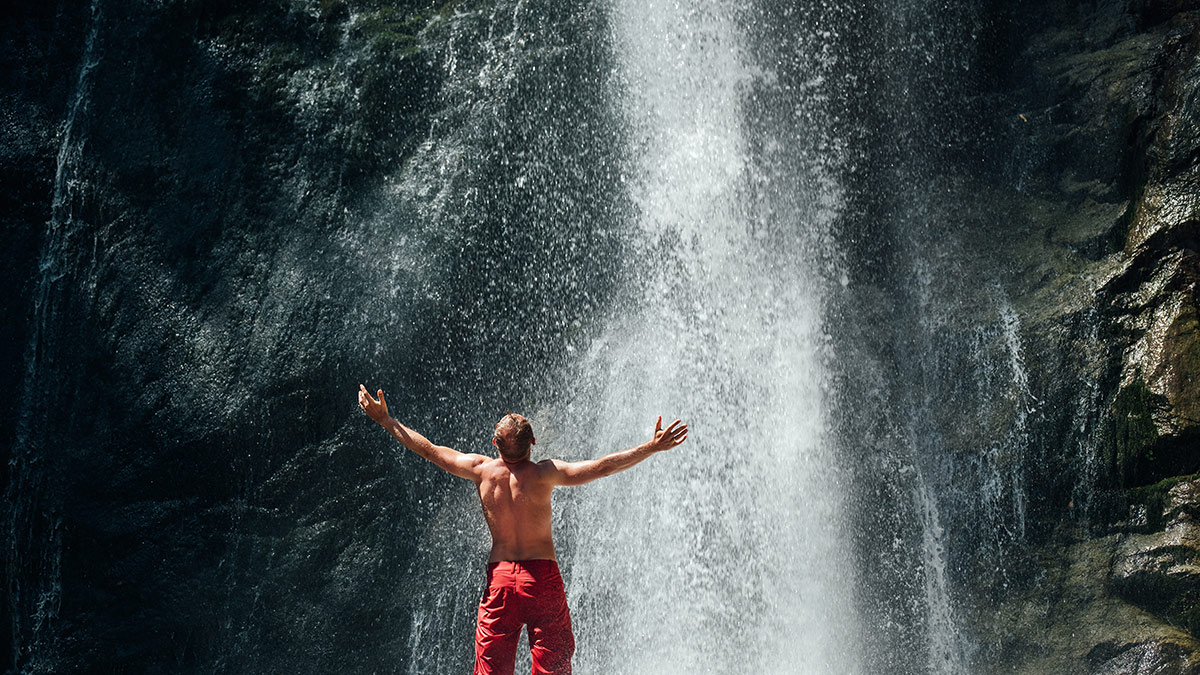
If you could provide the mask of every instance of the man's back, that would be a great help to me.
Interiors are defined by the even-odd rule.
[[[554,484],[547,472],[553,468],[549,461],[535,463],[527,459],[510,464],[501,458],[493,458],[479,465],[478,491],[484,515],[492,537],[492,545],[489,562],[545,559],[554,561],[556,557],[552,536],[551,499]]]

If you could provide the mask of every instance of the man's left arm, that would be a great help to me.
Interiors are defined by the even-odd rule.
[[[449,473],[478,483],[480,479],[479,466],[489,458],[482,455],[462,453],[445,446],[436,445],[419,433],[396,420],[389,415],[382,389],[378,390],[377,400],[368,393],[364,385],[360,385],[359,403],[364,412],[405,447],[428,460]]]
[[[663,430],[661,415],[656,422],[653,438],[649,441],[633,448],[610,454],[598,459],[575,462],[563,462],[559,460],[550,460],[551,476],[555,484],[571,486],[584,484],[625,470],[641,462],[652,454],[665,451],[680,445],[687,439],[688,427],[678,419]]]

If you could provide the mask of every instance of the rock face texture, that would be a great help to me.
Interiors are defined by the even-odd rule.
[[[0,215],[2,381],[4,502],[6,596],[0,665],[11,672],[394,672],[416,622],[414,580],[445,572],[453,585],[475,583],[483,542],[423,566],[420,578],[404,571],[445,502],[456,503],[425,465],[398,461],[352,405],[359,382],[388,387],[389,400],[425,432],[458,446],[485,448],[490,421],[456,409],[468,389],[495,410],[534,407],[527,394],[589,336],[575,328],[604,306],[617,225],[603,212],[621,209],[621,197],[600,202],[583,195],[607,174],[617,174],[601,82],[561,74],[606,70],[605,43],[523,26],[493,26],[491,5],[417,2],[141,2],[85,0],[6,6],[0,43],[0,171],[5,187]],[[602,15],[551,3],[516,18],[589,32]],[[429,648],[426,672],[457,670],[470,652]],[[534,365],[494,378],[497,355]],[[507,171],[510,150],[526,158],[520,184]],[[554,150],[564,145],[590,159],[565,165]],[[505,121],[521,118],[543,130],[535,139]],[[469,610],[445,622],[470,632]],[[537,322],[527,322],[517,307],[538,307]],[[482,528],[464,512],[453,528]]]
[[[1109,593],[1107,579],[1115,562],[1121,558],[1122,537],[1115,535],[1098,539],[1067,542],[1041,548],[1029,570],[1036,576],[1024,591],[992,607],[985,618],[985,627],[979,634],[992,636],[985,645],[991,656],[980,663],[979,672],[1062,673],[1192,673],[1200,671],[1199,643],[1189,632],[1164,621],[1163,617]]]
[[[861,523],[865,594],[872,602],[893,592],[913,601],[885,604],[868,632],[890,651],[914,655],[900,670],[945,672],[1192,672],[1198,659],[1189,619],[1190,533],[1166,513],[1169,490],[1200,469],[1195,410],[1197,403],[1197,193],[1200,147],[1194,130],[1200,92],[1200,7],[1193,3],[1082,4],[1050,2],[987,7],[978,22],[967,21],[982,49],[967,56],[949,49],[930,62],[931,83],[918,75],[866,93],[861,115],[882,120],[863,163],[889,171],[865,172],[851,198],[877,236],[851,230],[846,249],[861,268],[837,317],[843,318],[841,409],[847,421],[839,437],[859,465],[864,498],[890,504]],[[935,617],[951,616],[972,629],[948,632]],[[889,191],[893,185],[918,186],[919,199]],[[1133,565],[1126,580],[1111,576],[1118,563]],[[972,67],[956,73],[948,63],[965,57]],[[912,90],[937,93],[914,100]],[[883,58],[904,58],[901,47]]]
[[[1029,132],[1017,147],[1030,188],[1012,195],[1029,227],[1027,238],[1006,251],[1019,265],[1009,278],[1031,344],[1041,345],[1046,372],[1034,376],[1040,397],[1077,412],[1046,440],[1063,454],[1040,463],[1070,477],[1046,493],[1046,532],[1030,550],[1029,577],[999,611],[981,609],[981,662],[1001,666],[993,672],[1190,673],[1200,670],[1195,634],[1197,532],[1193,519],[1195,482],[1186,477],[1200,469],[1196,356],[1200,347],[1197,287],[1197,181],[1200,177],[1200,146],[1195,133],[1200,95],[1200,11],[1185,4],[1090,9],[1052,3],[1031,11],[1039,20],[1007,75],[1021,107],[1019,128]]]
[[[1124,262],[1100,288],[1112,311],[1111,319],[1123,338],[1124,349],[1114,418],[1113,459],[1119,481],[1142,485],[1163,477],[1193,472],[1200,468],[1200,438],[1196,427],[1200,414],[1200,372],[1196,356],[1200,354],[1197,283],[1200,278],[1200,238],[1200,165],[1197,161],[1196,131],[1200,128],[1200,90],[1195,79],[1200,65],[1200,44],[1197,37],[1197,16],[1194,12],[1178,14],[1152,34],[1158,65],[1157,109],[1147,114],[1145,156],[1138,168],[1138,183],[1125,216],[1127,224],[1122,251]]]
[[[1145,486],[1162,478],[1190,473],[1200,468],[1196,447],[1196,305],[1197,164],[1195,138],[1198,52],[1196,11],[1181,11],[1163,19],[1161,11],[1082,11],[1068,20],[1072,10],[1052,4],[1042,10],[1053,28],[1034,35],[1017,58],[1013,78],[1023,106],[1021,127],[1031,128],[1020,149],[1035,157],[1021,167],[1035,184],[1025,215],[1043,235],[1041,242],[1024,242],[1013,257],[1024,264],[1014,288],[1036,334],[1054,334],[1053,323],[1070,323],[1089,312],[1107,353],[1089,377],[1098,382],[1111,403],[1102,445],[1107,479],[1121,487]],[[1095,351],[1080,326],[1072,338],[1082,352]]]
[[[1181,627],[1194,634],[1200,631],[1200,614],[1196,609],[1200,604],[1200,526],[1195,517],[1200,513],[1200,483],[1191,481],[1178,484],[1169,491],[1167,505],[1162,515],[1167,523],[1163,531],[1147,534],[1133,534],[1123,538],[1114,558],[1110,584],[1115,594],[1130,603],[1162,616],[1173,625]]]
[[[1089,538],[1067,533],[1037,551],[1037,559],[1027,563],[1035,578],[1020,592],[1000,604],[984,618],[981,634],[990,635],[995,652],[983,672],[1200,673],[1200,642],[1196,641],[1197,593],[1200,589],[1200,535],[1195,518],[1200,508],[1200,481],[1180,482],[1169,491],[1169,500],[1162,515],[1168,524],[1161,532],[1134,532]]]

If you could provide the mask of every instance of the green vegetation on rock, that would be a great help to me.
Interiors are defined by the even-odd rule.
[[[1124,488],[1138,485],[1151,476],[1154,462],[1154,445],[1158,438],[1158,432],[1153,420],[1152,412],[1160,397],[1151,392],[1143,380],[1139,378],[1120,390],[1116,397],[1109,426],[1107,459],[1112,478],[1116,486]]]
[[[1147,527],[1152,530],[1159,530],[1165,525],[1164,512],[1168,504],[1169,493],[1172,488],[1181,483],[1197,479],[1200,474],[1196,474],[1167,478],[1151,485],[1130,489],[1125,492],[1130,505],[1144,505],[1146,509]]]
[[[393,58],[401,58],[416,54],[420,49],[416,35],[424,26],[428,19],[425,12],[410,13],[402,9],[394,7],[385,7],[364,16],[356,21],[355,32],[368,41],[370,49],[378,55]]]

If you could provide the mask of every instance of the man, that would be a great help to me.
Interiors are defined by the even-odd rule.
[[[522,416],[510,412],[497,423],[492,441],[499,454],[497,458],[459,452],[436,444],[390,417],[382,389],[375,398],[360,384],[359,403],[365,413],[409,449],[452,474],[475,482],[492,541],[487,571],[488,585],[477,614],[474,675],[512,674],[521,627],[528,625],[533,675],[570,674],[574,642],[562,579],[558,570],[551,529],[551,492],[558,485],[579,485],[630,468],[652,454],[675,447],[685,441],[688,427],[677,420],[663,430],[659,416],[652,439],[644,444],[594,460],[567,462],[551,459],[535,463],[530,460],[531,446],[536,443],[530,423]]]

